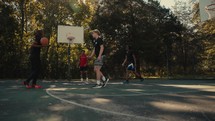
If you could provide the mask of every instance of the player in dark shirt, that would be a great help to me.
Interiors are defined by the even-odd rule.
[[[25,88],[41,88],[41,86],[39,85],[37,85],[37,79],[39,75],[40,71],[40,55],[41,47],[43,47],[40,42],[40,40],[43,36],[44,35],[43,30],[40,30],[36,31],[35,35],[35,39],[31,46],[30,51],[30,57],[29,57],[31,64],[31,73],[28,79],[22,83],[27,87]],[[32,85],[30,85],[30,81],[32,80]]]
[[[100,31],[96,29],[97,30],[93,30],[92,32],[92,36],[94,39],[93,41],[94,47],[93,51],[90,57],[91,58],[94,56],[92,55],[96,55],[96,60],[94,62],[94,70],[96,74],[96,77],[97,83],[94,88],[98,88],[105,87],[109,80],[110,79],[106,79],[106,78],[101,71],[102,65],[103,67],[105,56],[105,52],[104,54],[105,50],[104,45],[102,38],[100,36]],[[102,79],[102,83],[101,81]]]
[[[125,84],[129,83],[129,75],[131,72],[135,74],[137,78],[138,77],[142,82],[144,79],[145,78],[141,78],[143,77],[137,72],[136,67],[137,63],[136,65],[136,57],[133,51],[130,46],[127,46],[126,49],[126,54],[124,62],[122,64],[123,67],[127,62],[126,75],[126,77],[124,83],[127,83]]]

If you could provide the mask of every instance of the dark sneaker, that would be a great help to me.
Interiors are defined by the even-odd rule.
[[[98,84],[94,86],[92,87],[94,88],[102,88],[102,85],[98,85]]]
[[[127,80],[123,81],[123,84],[129,84],[129,82],[130,81]]]
[[[145,79],[144,78],[140,78],[140,82],[143,82]]]
[[[102,87],[106,87],[106,86],[108,83],[110,79],[108,77],[103,84]]]
[[[24,82],[23,80],[22,85],[28,85],[30,84],[25,81]]]

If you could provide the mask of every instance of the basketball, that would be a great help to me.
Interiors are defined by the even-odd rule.
[[[41,37],[40,43],[44,46],[48,45],[49,43],[49,42],[48,38],[44,37],[42,39]]]

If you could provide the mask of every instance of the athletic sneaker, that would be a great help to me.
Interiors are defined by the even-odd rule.
[[[29,89],[34,88],[30,85],[25,85],[27,89]]]
[[[28,85],[30,84],[25,81],[23,81],[22,84],[28,89],[32,88],[32,86]]]
[[[82,83],[84,81],[82,77],[81,80]]]
[[[106,81],[106,77],[104,75],[102,78],[103,83],[104,82]]]
[[[102,88],[102,87],[101,83],[100,85],[96,84],[96,85],[92,87],[94,88]]]
[[[127,80],[123,81],[123,84],[129,84],[129,82],[130,81]]]
[[[27,86],[25,85],[29,85],[30,84],[25,81],[24,82],[23,80],[22,85]]]
[[[108,77],[104,82],[102,86],[102,87],[106,87],[106,86],[108,83],[110,79]]]
[[[38,89],[42,88],[42,86],[38,85],[32,85],[33,88]]]
[[[142,83],[145,79],[144,78],[140,78],[140,80]]]

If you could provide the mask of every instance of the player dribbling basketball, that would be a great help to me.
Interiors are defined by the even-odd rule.
[[[43,87],[37,84],[37,79],[39,75],[40,71],[40,55],[41,47],[43,47],[43,45],[41,45],[41,40],[40,42],[41,38],[45,35],[44,34],[43,30],[40,30],[36,31],[35,35],[35,39],[31,46],[30,51],[30,57],[29,57],[31,64],[31,73],[28,79],[22,83],[27,87],[25,88],[41,88]],[[30,86],[30,82],[32,81],[32,83]]]

